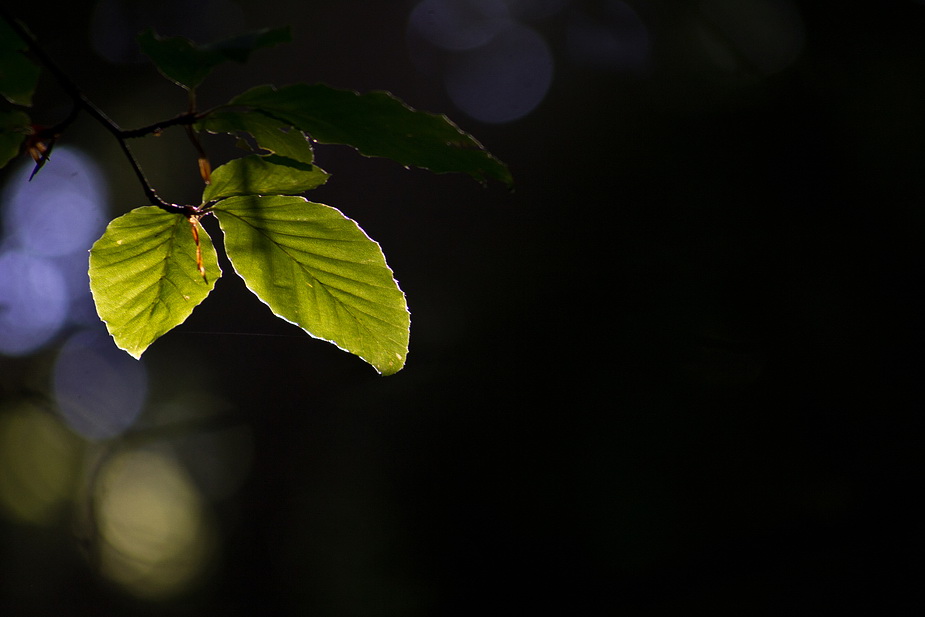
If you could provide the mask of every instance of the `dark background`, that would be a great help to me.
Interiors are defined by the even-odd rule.
[[[359,360],[277,322],[229,271],[191,319],[146,352],[154,398],[193,381],[226,401],[226,416],[248,427],[253,438],[251,470],[236,494],[213,504],[223,547],[204,581],[181,598],[158,603],[137,600],[94,574],[67,529],[2,523],[0,565],[3,615],[423,615],[556,613],[658,615],[695,611],[734,615],[831,614],[846,609],[869,613],[921,610],[921,487],[923,152],[925,97],[925,4],[914,2],[796,2],[806,33],[801,54],[786,70],[764,75],[731,47],[724,68],[710,63],[693,36],[693,2],[636,2],[652,36],[651,69],[631,74],[570,63],[563,50],[563,17],[535,22],[556,54],[556,76],[542,105],[523,119],[500,125],[481,124],[455,109],[438,81],[415,71],[404,39],[411,2],[241,2],[248,28],[291,24],[295,43],[258,53],[247,66],[224,65],[201,90],[206,106],[260,83],[324,82],[356,90],[387,89],[417,108],[446,113],[512,168],[515,191],[363,158],[345,148],[319,148],[319,164],[335,175],[312,199],[337,206],[380,243],[408,298],[412,314],[412,349],[404,371],[384,379]],[[128,128],[182,111],[184,95],[143,64],[111,64],[91,52],[89,3],[12,6],[90,97]],[[109,161],[115,212],[142,205],[142,195],[107,134],[85,120],[73,132]],[[196,198],[195,160],[180,168],[166,147],[139,151],[160,193],[175,200]],[[19,395],[9,374],[31,375],[31,359],[3,359],[5,398]],[[600,11],[599,2],[575,2],[571,8]]]

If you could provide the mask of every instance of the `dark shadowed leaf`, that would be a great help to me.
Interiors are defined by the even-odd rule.
[[[28,46],[25,42],[4,19],[0,18],[0,52],[25,50]]]
[[[302,131],[265,114],[255,111],[216,110],[210,113],[197,123],[197,128],[212,133],[226,133],[240,137],[250,136],[257,144],[259,149],[305,163],[311,163],[316,157],[311,143]]]
[[[511,186],[512,178],[506,166],[492,155],[470,135],[464,132],[444,116],[414,110],[389,93],[377,91],[365,94],[332,88],[322,84],[295,84],[277,89],[267,85],[254,88],[233,99],[229,104],[246,106],[264,112],[309,134],[311,138],[321,143],[350,145],[365,155],[389,158],[407,166],[414,166],[437,172],[464,172],[483,182],[493,178]]]
[[[213,133],[226,133],[239,136],[248,135],[252,137],[259,148],[294,160],[309,164],[313,162],[313,149],[311,143],[302,132],[285,123],[259,112],[250,111],[242,112],[231,110],[216,110],[206,116],[197,124],[197,128]]]
[[[245,63],[251,52],[258,49],[277,45],[291,40],[289,27],[273,29],[265,29],[237,36],[214,43],[201,45],[194,43],[184,37],[160,37],[149,27],[138,36],[138,43],[143,53],[147,55],[162,74],[187,89],[195,89],[213,68],[229,60]]]
[[[27,44],[17,35],[5,20],[0,19],[0,94],[11,103],[18,105],[31,106],[33,94],[37,85],[40,73],[40,68],[20,52],[28,48]]]

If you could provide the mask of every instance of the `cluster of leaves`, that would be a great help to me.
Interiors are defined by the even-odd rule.
[[[156,132],[170,126],[185,126],[200,153],[200,168],[205,185],[200,204],[172,205],[159,199],[135,166],[152,205],[141,206],[112,221],[90,251],[90,283],[97,310],[117,345],[137,358],[158,338],[184,321],[211,292],[221,272],[213,242],[199,220],[214,215],[220,223],[225,252],[238,276],[277,316],[367,361],[383,375],[402,369],[408,350],[410,319],[405,299],[381,250],[356,223],[333,207],[309,201],[302,194],[325,183],[330,175],[314,164],[314,144],[348,144],[364,155],[390,158],[401,164],[441,172],[463,172],[483,183],[493,179],[511,185],[508,168],[444,116],[416,111],[387,92],[358,93],[321,84],[262,85],[246,91],[220,106],[200,113],[195,108],[195,91],[213,68],[229,60],[243,63],[254,50],[289,41],[288,28],[263,30],[202,46],[180,37],[160,37],[149,29],[138,36],[139,46],[162,75],[189,91],[190,109],[173,120],[152,125],[149,130],[121,131],[71,87],[76,106],[85,108],[112,131],[132,159],[124,138]],[[0,93],[15,108],[0,112],[0,167],[25,150],[36,159],[36,170],[43,164],[58,132],[35,131],[27,113],[41,68],[29,56],[50,70],[55,68],[19,23],[0,20]],[[203,132],[238,136],[250,151],[212,170],[196,136]]]

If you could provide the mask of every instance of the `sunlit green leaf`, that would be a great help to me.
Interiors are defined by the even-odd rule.
[[[198,226],[202,263],[207,278],[200,274],[195,243],[190,222],[185,216],[165,212],[154,206],[144,206],[113,220],[90,251],[90,286],[99,316],[105,323],[117,346],[137,358],[158,338],[185,320],[199,303],[210,293],[221,274],[215,250],[208,233]]]
[[[311,143],[302,132],[285,123],[259,112],[249,110],[244,112],[220,109],[206,115],[196,126],[200,129],[215,133],[226,133],[236,135],[246,134],[252,136],[259,148],[304,163],[312,163],[314,154]]]
[[[318,167],[275,155],[263,156],[252,155],[235,159],[213,170],[211,176],[211,183],[204,189],[203,202],[232,196],[249,195],[295,195],[315,188],[325,183],[329,175]]]
[[[290,196],[234,197],[219,202],[214,209],[222,227],[226,252],[235,269],[250,289],[278,316],[297,325],[314,337],[326,340],[368,362],[383,374],[393,374],[403,367],[408,349],[410,319],[405,299],[379,247],[356,224],[334,208]]]
[[[271,86],[259,86],[236,97],[230,103],[260,110],[305,132],[320,143],[350,145],[365,155],[390,158],[404,165],[424,168],[436,172],[464,172],[482,182],[493,178],[511,186],[512,178],[506,166],[487,151],[470,135],[462,131],[446,117],[414,110],[388,92],[357,93],[353,91],[335,89],[322,84],[296,84],[277,89]]]
[[[139,46],[163,75],[188,89],[195,89],[215,67],[229,60],[233,60],[242,63],[248,59],[250,53],[258,49],[277,45],[291,40],[289,27],[265,29],[237,36],[214,43],[201,45],[194,43],[183,37],[160,37],[150,28],[142,32],[138,37]]]
[[[0,111],[0,167],[4,167],[7,163],[18,155],[22,143],[29,131],[30,123],[29,115],[17,110]]]

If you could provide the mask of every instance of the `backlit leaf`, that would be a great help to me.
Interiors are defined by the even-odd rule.
[[[267,85],[254,88],[233,99],[229,104],[246,106],[264,112],[309,134],[311,138],[321,143],[350,145],[365,155],[389,158],[407,166],[414,166],[437,172],[464,172],[483,182],[493,178],[511,186],[512,178],[506,166],[492,155],[474,138],[460,129],[445,116],[416,111],[389,93],[380,91],[363,94],[348,90],[335,89],[322,84],[295,84],[278,89]]]
[[[158,338],[184,321],[211,291],[221,274],[215,250],[208,233],[200,227],[198,234],[201,246],[202,265],[206,274],[206,280],[201,276],[197,262],[197,252],[189,220],[181,215],[167,213],[154,206],[145,206],[134,210],[112,221],[90,251],[90,286],[98,313],[118,347],[137,358]]]
[[[222,227],[226,252],[234,268],[249,288],[278,316],[297,325],[314,337],[326,340],[368,362],[382,374],[393,374],[403,367],[408,350],[410,319],[404,295],[394,278],[377,243],[372,240],[351,220],[334,208],[293,196],[229,197],[213,207]]]
[[[234,159],[212,171],[210,184],[206,186],[203,195],[203,202],[232,196],[245,195],[255,195],[298,194],[322,185],[330,175],[315,166],[275,155],[264,156],[250,155],[245,157]]]

